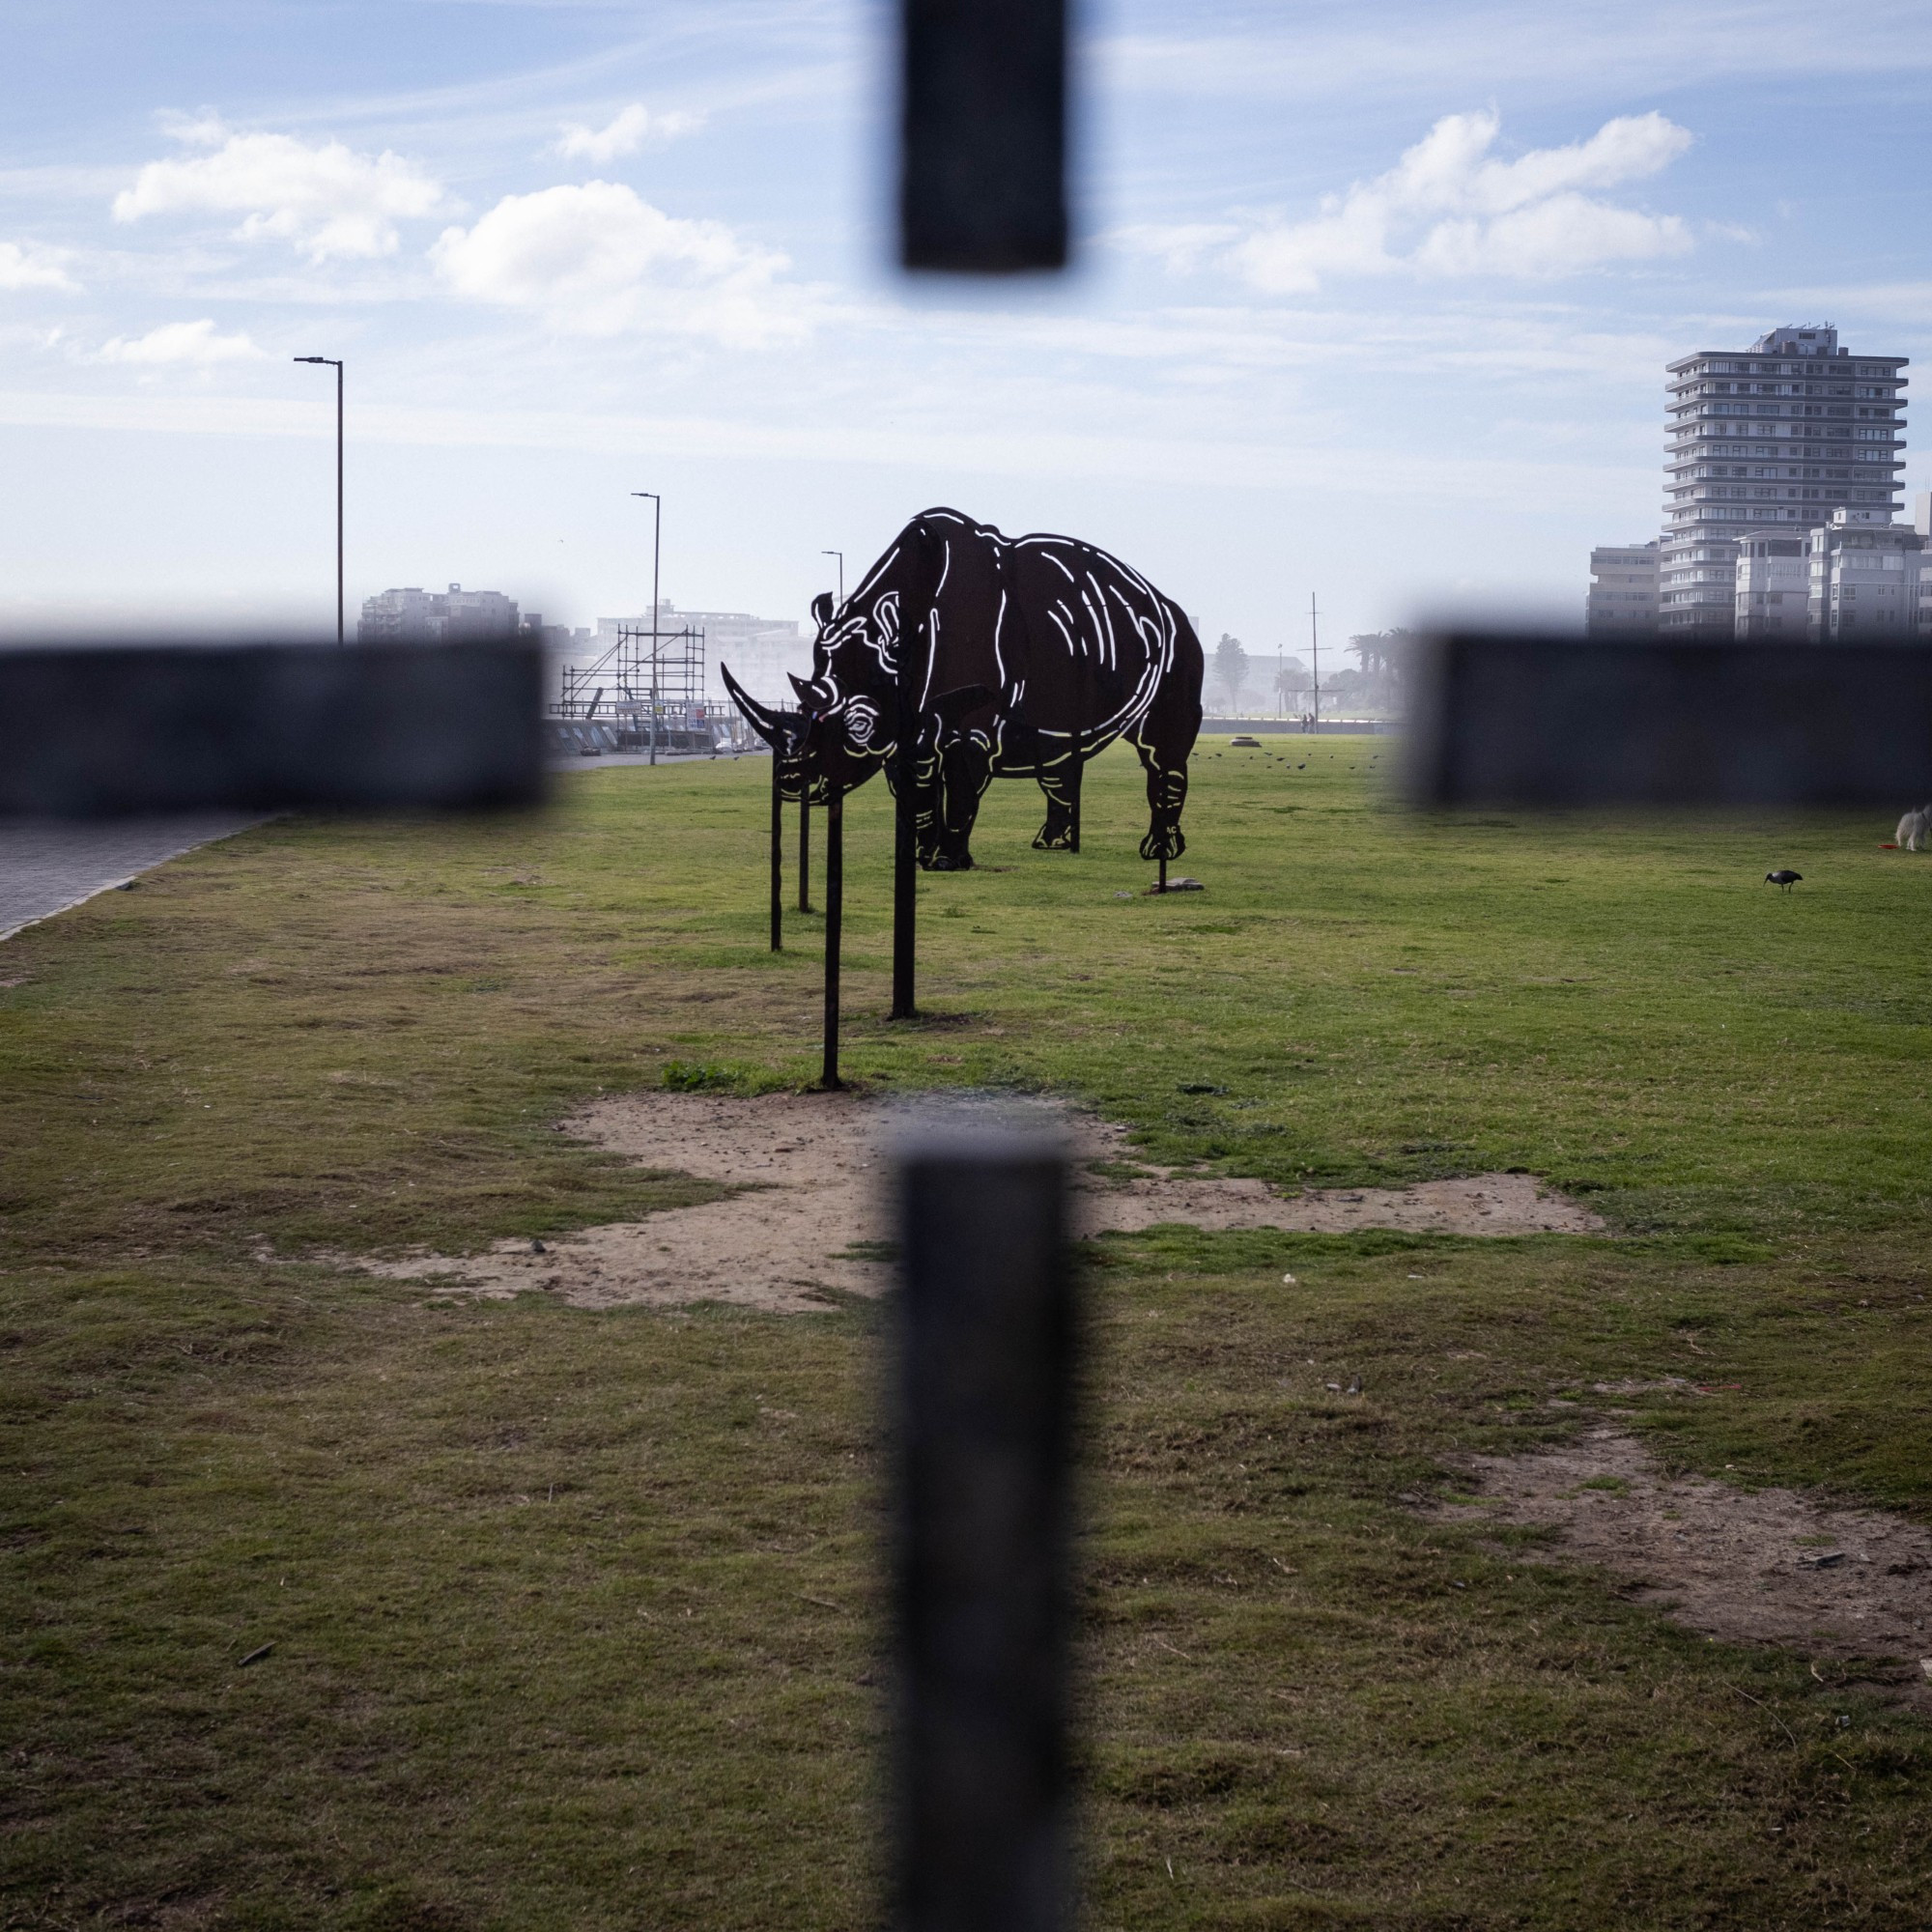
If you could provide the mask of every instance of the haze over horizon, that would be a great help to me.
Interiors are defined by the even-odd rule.
[[[889,269],[889,10],[810,0],[198,0],[167,8],[22,0],[0,26],[0,420],[7,428],[0,629],[132,621],[333,626],[332,372],[293,366],[301,354],[349,362],[349,601],[402,583],[496,588],[568,625],[648,603],[649,512],[629,491],[665,493],[664,595],[680,606],[801,618],[843,548],[849,583],[914,510],[946,502],[1009,530],[1059,529],[1111,548],[1254,655],[1305,649],[1309,593],[1321,599],[1324,641],[1461,610],[1579,620],[1591,545],[1650,538],[1662,525],[1662,364],[1692,349],[1741,346],[1778,322],[1833,322],[1854,353],[1927,354],[1932,11],[1878,0],[1849,23],[1788,0],[1704,7],[1373,4],[1348,11],[1142,1],[1089,8],[1081,269],[1051,287],[908,283]],[[1912,439],[1907,491],[1932,477]]]

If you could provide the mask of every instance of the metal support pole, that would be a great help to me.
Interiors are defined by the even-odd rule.
[[[648,492],[631,492],[633,497],[648,497],[654,504],[652,622],[651,669],[649,689],[649,764],[654,767],[657,762],[658,741],[657,715],[658,710],[659,639],[659,595],[661,550],[661,494]]]
[[[811,910],[810,900],[810,805],[809,797],[802,797],[799,830],[799,853],[798,857],[799,880],[798,911],[809,914]]]
[[[1072,736],[1070,783],[1071,797],[1071,819],[1068,850],[1076,856],[1080,851],[1084,760],[1083,756],[1084,733],[1082,726],[1076,723]]]
[[[1158,878],[1157,889],[1159,893],[1164,894],[1168,891],[1167,880],[1167,859],[1164,853],[1160,858],[1158,864]]]
[[[334,367],[336,374],[336,475],[337,574],[337,646],[346,643],[344,484],[344,365],[343,359],[313,355],[292,357],[296,363]]]
[[[1072,1923],[1072,1784],[1067,1739],[1075,1307],[1066,1239],[1065,1157],[1040,1136],[984,1131],[915,1141],[900,1160],[899,1190],[902,1293],[898,1343],[894,1588],[897,1670],[890,1924],[895,1932],[1054,1932]]]
[[[775,952],[782,951],[782,800],[781,784],[781,755],[774,746],[772,770],[770,841],[770,950]]]
[[[824,998],[822,1088],[831,1092],[843,1086],[838,1074],[839,978],[842,916],[842,797],[836,792],[827,800],[826,814]]]
[[[1313,719],[1314,730],[1319,734],[1320,726],[1320,701],[1321,697],[1319,631],[1316,596],[1311,592],[1311,639],[1313,662]]]
[[[895,833],[893,985],[890,1019],[908,1019],[916,1016],[916,801],[913,794],[914,758],[900,753],[898,796],[895,801]]]
[[[337,409],[336,440],[337,578],[337,641],[339,647],[346,642],[344,489],[344,363],[336,360]]]

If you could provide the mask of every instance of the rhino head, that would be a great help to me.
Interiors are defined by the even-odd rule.
[[[775,710],[757,703],[738,683],[725,666],[721,663],[721,673],[733,702],[754,730],[771,746],[775,761],[775,779],[781,798],[794,801],[806,796],[810,778],[803,751],[808,721],[797,713]]]

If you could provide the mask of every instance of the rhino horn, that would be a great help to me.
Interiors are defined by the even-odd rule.
[[[790,735],[780,716],[759,704],[739,684],[721,660],[720,668],[723,679],[733,701],[754,729],[778,751],[789,749]]]

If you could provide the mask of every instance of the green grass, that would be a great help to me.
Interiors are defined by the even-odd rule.
[[[1682,1376],[1712,1389],[1622,1398],[1671,1463],[1747,1483],[1796,1482],[1932,1518],[1926,1441],[1931,873],[1861,821],[1414,819],[1380,796],[1385,741],[1284,739],[1287,757],[1204,746],[1187,822],[1199,895],[1147,899],[1138,772],[1115,755],[1092,773],[1083,856],[1034,854],[1032,787],[995,786],[975,846],[983,870],[922,880],[922,1021],[887,1024],[889,823],[877,786],[848,815],[847,1067],[888,1091],[969,1081],[1071,1094],[1135,1124],[1150,1156],[1290,1180],[1364,1183],[1523,1167],[1586,1197],[1614,1239],[1159,1233],[1094,1243],[1082,1696],[1090,1923],[1109,1927],[1900,1927],[1923,1922],[1932,1736],[1856,1671],[1704,1641],[1513,1541],[1419,1520],[1405,1499],[1454,1490],[1455,1458],[1558,1440],[1592,1411],[1591,1382]],[[599,1091],[803,1085],[816,1069],[819,919],[788,913],[786,953],[765,950],[760,766],[575,774],[547,816],[461,826],[276,824],[189,858],[1,946],[0,954],[0,1925],[843,1928],[870,1916],[878,1702],[872,1310],[803,1318],[425,1303],[417,1292],[279,1258],[553,1232],[708,1197],[700,1184],[630,1171],[557,1133],[558,1117]],[[1806,874],[1788,897],[1758,883],[1781,863]]]

